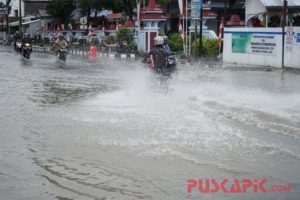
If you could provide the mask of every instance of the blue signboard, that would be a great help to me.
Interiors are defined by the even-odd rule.
[[[300,43],[300,33],[296,33],[296,43]]]
[[[200,13],[202,9],[203,4],[203,0],[192,0],[191,3],[191,17],[194,18],[198,18],[200,17]]]

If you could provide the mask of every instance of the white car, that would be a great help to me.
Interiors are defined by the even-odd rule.
[[[208,39],[218,39],[218,37],[214,31],[212,30],[203,30],[202,35],[203,38]]]

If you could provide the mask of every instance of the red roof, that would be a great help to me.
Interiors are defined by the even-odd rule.
[[[107,14],[107,18],[110,19],[121,19],[122,17],[122,13],[110,13],[112,14]]]
[[[128,28],[135,28],[135,25],[132,20],[126,20],[124,26]]]
[[[157,10],[158,11],[162,11],[162,9],[158,7],[155,0],[149,0],[147,7],[143,8],[144,10],[153,11]]]
[[[245,24],[245,22],[241,20],[239,15],[231,15],[229,21],[226,22],[226,25],[229,26],[244,26]]]
[[[151,20],[155,20],[164,21],[168,18],[164,15],[162,14],[151,13],[147,13],[149,14],[142,14],[140,18],[142,21]]]
[[[149,20],[155,20],[164,21],[168,18],[163,14],[163,9],[159,8],[156,4],[155,0],[149,0],[148,5],[145,7],[141,9],[141,14],[140,18],[142,21]]]

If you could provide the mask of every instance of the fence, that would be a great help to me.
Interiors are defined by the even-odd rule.
[[[97,56],[106,57],[104,56],[111,58],[116,58],[118,57],[122,59],[128,59],[126,58],[135,59],[136,57],[136,55],[134,54],[118,54],[114,52],[110,51],[106,52],[101,52],[101,51],[97,53]],[[71,49],[69,52],[72,57],[74,57],[79,58],[77,57],[87,58],[89,55],[89,51],[87,50],[85,50]],[[52,47],[46,46],[41,46],[33,45],[32,47],[34,52],[50,53],[54,53],[51,48]]]
[[[240,64],[254,65],[267,66],[278,68],[282,67],[282,28],[225,28],[224,35],[224,46],[223,61],[228,62]],[[284,66],[294,68],[300,68],[300,27],[287,27],[285,33],[285,37]]]

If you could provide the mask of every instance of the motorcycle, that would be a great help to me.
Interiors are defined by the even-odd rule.
[[[167,60],[167,64],[169,67],[173,67],[177,65],[177,59],[175,54],[173,53],[169,55],[168,54]]]
[[[173,53],[172,53],[167,56],[167,64],[163,69],[159,69],[155,68],[154,70],[158,73],[160,73],[170,75],[170,73],[174,72],[176,68],[177,63],[177,59],[175,54]],[[147,67],[153,68],[150,65],[150,58],[147,54],[145,57],[144,55],[144,58],[142,62],[147,64],[149,66]]]
[[[14,45],[15,49],[15,51],[20,53],[22,50],[22,41],[21,40],[17,40]]]
[[[61,47],[59,50],[58,54],[59,54],[58,58],[60,58],[58,59],[64,62],[66,61],[67,52],[67,48],[65,47]]]
[[[29,59],[30,59],[30,57],[32,50],[32,45],[29,43],[24,43],[22,46],[22,54],[24,58]]]

